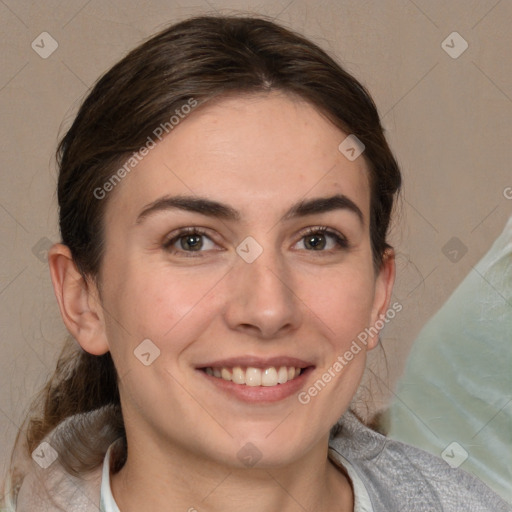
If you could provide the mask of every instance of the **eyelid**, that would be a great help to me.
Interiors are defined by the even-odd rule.
[[[351,245],[347,237],[342,233],[336,229],[325,226],[311,226],[299,232],[299,240],[295,242],[294,247],[297,244],[309,235],[315,235],[320,234],[326,236],[331,237],[335,243],[336,247],[329,249],[318,251],[302,249],[297,249],[300,251],[304,251],[308,253],[312,253],[316,256],[327,256],[351,249]]]
[[[299,233],[301,239],[306,236],[310,235],[319,234],[326,235],[332,237],[338,245],[338,249],[346,249],[350,247],[349,241],[345,235],[334,228],[330,228],[326,226],[311,226],[306,228]],[[331,251],[317,251],[326,253],[333,252]],[[314,250],[309,252],[315,252]]]
[[[299,232],[301,236],[318,233],[336,235],[342,238],[346,238],[342,233],[333,228],[327,227],[329,226],[320,225],[318,226],[310,226],[304,229]]]
[[[321,251],[307,251],[327,254],[351,247],[348,240],[340,231],[324,226],[310,226],[301,230],[297,235],[300,238],[293,244],[296,245],[305,237],[309,235],[321,234],[333,238],[337,246],[336,249]],[[196,226],[186,226],[175,230],[168,234],[165,238],[162,245],[165,250],[170,251],[172,246],[181,238],[187,235],[199,235],[207,238],[216,245],[219,245],[215,236],[211,234],[209,229]],[[203,254],[211,251],[187,251],[176,249],[173,254],[185,254],[190,257],[199,257]]]
[[[166,235],[162,244],[164,248],[169,250],[172,246],[175,243],[182,237],[195,234],[207,237],[209,239],[216,244],[218,243],[215,238],[208,229],[197,226],[188,226],[186,227],[179,228]],[[181,252],[193,252],[191,251],[178,251]],[[204,251],[196,251],[199,252],[206,252]]]

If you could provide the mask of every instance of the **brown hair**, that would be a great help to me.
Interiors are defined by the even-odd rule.
[[[297,34],[264,19],[220,16],[202,16],[180,22],[159,33],[132,51],[101,78],[84,101],[71,127],[60,143],[57,154],[59,168],[58,195],[62,242],[68,246],[80,273],[99,282],[103,249],[104,212],[109,197],[98,199],[95,193],[131,155],[145,145],[157,127],[168,122],[170,115],[193,99],[200,104],[230,93],[241,94],[276,90],[295,95],[309,102],[346,133],[356,135],[365,145],[364,157],[368,165],[371,194],[370,236],[375,267],[379,267],[388,245],[386,239],[394,198],[401,184],[400,171],[385,139],[376,108],[366,89],[316,45]],[[68,440],[59,459],[68,470],[80,473],[101,464],[108,443],[124,433],[115,368],[109,354],[95,356],[82,351],[73,340],[68,340],[52,377],[34,401],[26,434],[26,448],[30,453],[54,427],[72,415],[88,412],[109,404],[109,415],[101,419],[108,424],[97,427],[104,441],[93,446],[94,435],[85,436],[92,441],[85,449],[82,442],[80,451]],[[43,411],[38,415],[33,412],[43,404]]]

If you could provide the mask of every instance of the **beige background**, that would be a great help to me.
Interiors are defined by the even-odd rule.
[[[0,0],[1,49],[0,53],[1,163],[0,212],[2,264],[0,268],[1,333],[0,388],[0,472],[4,470],[11,445],[30,399],[49,374],[65,334],[51,289],[44,249],[50,241],[57,241],[54,152],[58,136],[68,127],[81,99],[97,77],[140,41],[167,24],[194,14],[242,10],[266,15],[307,35],[336,57],[371,90],[381,113],[388,137],[402,167],[405,183],[400,213],[391,236],[398,250],[398,280],[394,296],[405,308],[386,329],[383,339],[389,374],[384,371],[382,355],[374,354],[369,365],[385,380],[372,379],[373,409],[382,407],[403,368],[409,346],[419,330],[488,249],[512,212],[512,201],[505,192],[512,184],[512,63],[512,1],[343,0],[229,1],[46,0],[42,2],[22,0]],[[56,51],[44,60],[30,46],[42,32],[47,32],[59,43]],[[456,30],[470,46],[455,60],[442,49],[441,43]],[[458,262],[451,262],[441,250],[452,237],[458,237],[468,251]],[[447,40],[456,52],[460,42]]]

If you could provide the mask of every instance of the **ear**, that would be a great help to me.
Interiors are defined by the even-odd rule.
[[[73,260],[71,252],[67,246],[62,244],[54,244],[48,252],[48,258],[52,282],[62,318],[68,330],[86,352],[95,355],[101,355],[107,353],[109,348],[106,336],[104,318],[98,290],[93,280],[85,279],[78,270]]]
[[[370,333],[367,345],[368,351],[374,348],[378,345],[380,331],[388,321],[385,321],[391,299],[392,291],[395,279],[395,254],[393,249],[386,249],[380,269],[376,279],[375,285],[374,300],[371,317],[371,324],[368,330]]]

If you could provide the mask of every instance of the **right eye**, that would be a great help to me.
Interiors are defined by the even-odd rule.
[[[201,256],[200,254],[194,255],[189,253],[199,253],[211,250],[214,250],[215,242],[213,242],[201,228],[195,227],[189,227],[187,228],[183,228],[169,237],[163,245],[164,249],[174,255],[178,255],[181,253],[187,257],[194,257]]]

